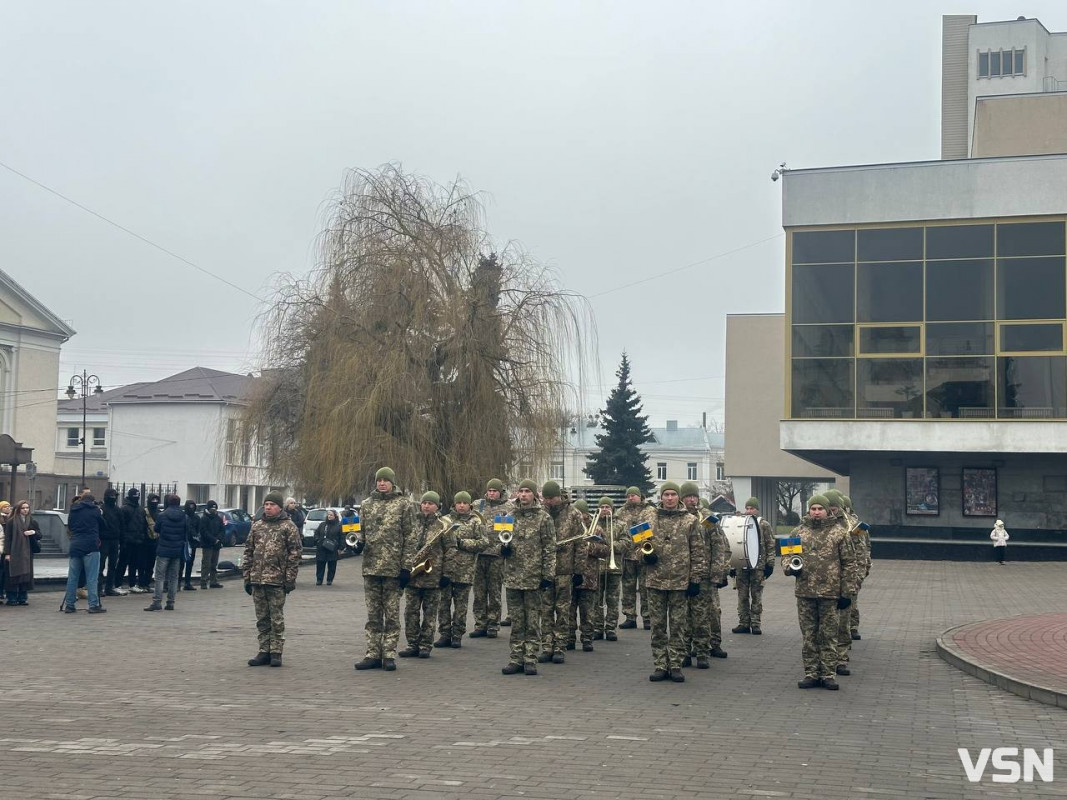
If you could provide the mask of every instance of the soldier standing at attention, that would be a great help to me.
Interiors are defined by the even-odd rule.
[[[578,639],[578,607],[579,605],[578,590],[574,591],[574,601],[571,605],[571,613],[568,628],[566,650],[575,650]],[[583,529],[587,529],[592,520],[587,501],[583,499],[573,501],[572,506],[580,512],[582,520]]]
[[[636,548],[630,549],[623,564],[622,579],[622,609],[625,619],[619,626],[620,629],[637,629],[637,597],[640,592],[640,612],[643,618],[643,626],[646,630],[650,629],[647,594],[642,577],[643,562]],[[616,516],[618,522],[627,536],[630,528],[647,519],[651,519],[653,504],[645,502],[638,487],[632,486],[626,489],[627,500]]]
[[[404,591],[405,609],[405,631],[408,647],[398,653],[400,657],[429,658],[433,647],[433,632],[437,621],[441,590],[451,585],[452,571],[451,557],[456,547],[455,534],[449,528],[451,521],[443,519],[440,514],[441,501],[438,492],[428,491],[422,497],[420,503],[421,514],[416,515],[415,529],[416,551],[405,565],[411,576]],[[414,567],[427,559],[432,569],[416,573]]]
[[[411,503],[395,486],[395,473],[390,467],[381,467],[375,475],[375,490],[360,508],[361,528],[355,550],[357,554],[364,553],[362,563],[367,611],[366,633],[367,645],[366,657],[354,665],[357,670],[381,668],[387,671],[395,670],[400,630],[400,596],[410,577],[410,568],[405,566],[414,554],[414,510]]]
[[[847,542],[848,532],[836,520],[829,518],[829,501],[824,495],[815,495],[808,501],[808,513],[790,536],[801,538],[803,568],[796,572],[786,564],[785,574],[796,577],[795,595],[797,599],[798,617],[803,639],[802,658],[805,676],[797,685],[802,689],[822,687],[832,690],[839,690],[835,677],[838,654],[835,640],[839,629],[840,612],[848,608],[855,590],[853,582],[855,576],[854,555]]]
[[[438,617],[440,639],[433,644],[440,647],[460,648],[462,637],[465,631],[471,590],[479,554],[491,544],[484,523],[472,513],[471,495],[463,490],[454,495],[452,520],[460,526],[450,534],[456,541],[456,548],[450,552],[451,584],[441,589]]]
[[[870,534],[868,529],[861,529],[855,535],[855,542],[859,547],[859,551],[863,561],[861,574],[862,576],[850,609],[850,636],[852,640],[858,640],[862,638],[859,631],[860,613],[858,609],[858,592],[869,575],[872,564],[872,554]],[[850,529],[854,530],[860,523],[859,517],[853,509],[850,497],[842,496],[845,510],[850,519]]]
[[[266,494],[263,503],[263,516],[253,524],[245,544],[242,567],[245,591],[253,597],[258,635],[259,653],[248,661],[249,666],[281,666],[284,640],[284,617],[283,610],[286,596],[295,588],[302,552],[301,534],[282,509],[283,497],[278,491]]]
[[[597,606],[600,600],[600,577],[602,566],[610,551],[607,542],[602,538],[606,530],[598,524],[597,535],[586,541],[577,543],[585,545],[585,556],[582,574],[583,579],[579,587],[575,589],[574,607],[580,615],[580,635],[583,652],[592,652],[597,611]],[[587,513],[582,515],[587,527],[591,521]],[[572,635],[574,623],[571,622],[568,632]]]
[[[603,638],[609,641],[618,641],[617,630],[619,623],[619,615],[623,564],[633,548],[632,540],[615,518],[612,497],[602,496],[598,503],[601,516],[599,524],[600,534],[610,546],[613,538],[616,570],[609,570],[610,560],[601,560],[601,581],[597,604],[593,621],[595,630],[594,640]]]
[[[706,547],[700,531],[700,522],[681,505],[678,485],[669,481],[660,486],[661,502],[651,519],[653,536],[641,544],[652,543],[653,553],[642,554],[652,627],[652,646],[654,669],[649,681],[663,681],[668,677],[675,682],[684,682],[681,666],[686,652],[688,625],[688,599],[697,596],[708,572]]]
[[[473,585],[473,603],[475,630],[470,634],[471,638],[487,637],[496,639],[501,623],[501,597],[503,577],[503,564],[497,547],[491,546],[478,554]],[[504,497],[504,483],[497,479],[488,480],[486,492],[479,509],[491,534],[495,515],[506,515],[511,513],[511,505]]]
[[[552,519],[536,500],[536,483],[527,479],[520,483],[514,512],[515,522],[512,542],[501,545],[501,554],[505,560],[505,583],[508,607],[513,619],[510,641],[510,661],[501,671],[506,675],[523,672],[527,675],[537,675],[536,661],[540,643],[539,623],[541,603],[540,592],[552,587],[556,570],[556,537]]]
[[[745,503],[745,514],[759,519],[759,557],[754,568],[745,568],[736,574],[736,584],[738,595],[738,608],[739,624],[731,630],[736,634],[746,634],[761,635],[762,594],[764,581],[772,575],[776,554],[775,537],[770,525],[765,519],[759,518],[759,499],[751,496]]]
[[[554,581],[552,585],[542,590],[541,623],[542,652],[538,658],[538,663],[564,663],[574,592],[582,584],[586,545],[583,541],[573,541],[556,548]],[[547,481],[542,488],[542,498],[545,509],[553,521],[557,542],[580,536],[583,532],[581,513],[563,498],[560,486],[554,481]]]
[[[845,542],[853,557],[853,585],[857,592],[863,576],[864,562],[857,537],[852,534],[853,526],[851,516],[845,513],[843,497],[837,490],[832,489],[823,493],[829,502],[828,517],[836,521],[846,533]],[[839,625],[836,641],[838,653],[838,660],[835,672],[839,675],[847,676],[851,674],[849,665],[851,648],[850,612],[855,599],[854,593],[849,609],[839,614]]]

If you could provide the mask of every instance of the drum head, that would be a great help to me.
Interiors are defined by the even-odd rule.
[[[759,526],[757,518],[753,516],[748,516],[745,518],[744,531],[744,539],[745,557],[748,569],[754,568],[758,562],[759,556]]]

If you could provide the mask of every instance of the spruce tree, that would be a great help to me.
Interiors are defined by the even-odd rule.
[[[647,423],[649,418],[642,414],[642,406],[639,395],[632,388],[629,359],[624,351],[620,366],[616,373],[619,382],[608,397],[605,409],[601,413],[605,432],[596,436],[595,443],[600,450],[589,456],[585,473],[597,484],[605,485],[638,486],[646,496],[654,487],[644,454],[640,448],[641,444],[653,441],[653,435]]]

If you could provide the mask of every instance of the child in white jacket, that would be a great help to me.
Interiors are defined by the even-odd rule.
[[[998,519],[995,523],[994,527],[990,535],[991,540],[993,540],[994,556],[999,564],[1003,564],[1006,552],[1007,542],[1010,537],[1004,526],[1003,521]]]

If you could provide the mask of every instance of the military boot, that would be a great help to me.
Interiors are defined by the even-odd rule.
[[[536,659],[538,663],[548,663],[552,661],[552,654],[549,652],[541,652]]]
[[[409,645],[409,646],[398,652],[399,657],[403,658],[416,657],[419,655],[419,648],[413,645]]]
[[[644,630],[650,630],[651,628],[651,623],[650,619],[645,618],[643,622],[643,626]]]
[[[696,665],[698,669],[706,669],[710,668],[710,663],[708,657],[702,655],[697,657],[696,661]]]
[[[761,627],[757,625],[753,625],[751,628],[751,635],[762,635]]]
[[[860,640],[862,639],[861,635],[858,631],[855,631],[851,632],[851,639],[854,640]]]
[[[538,672],[536,665],[533,663],[525,663],[523,669],[525,675],[530,676],[536,676]]]
[[[731,632],[735,634],[747,634],[751,633],[751,628],[747,625],[742,624],[735,627],[731,629]]]
[[[727,652],[721,649],[721,646],[715,644],[710,651],[710,656],[724,659],[728,656]]]
[[[680,683],[685,681],[685,677],[680,668],[673,667],[675,668],[671,668],[669,676],[672,682]]]
[[[798,682],[798,688],[803,689],[817,688],[822,685],[822,681],[820,679],[812,677],[805,677],[804,679]]]
[[[557,664],[561,664],[565,663],[565,657],[563,652],[558,652],[558,651],[552,654],[551,659],[552,663]]]
[[[583,652],[594,652],[594,647],[592,642],[583,642],[582,647]]]
[[[618,625],[620,629],[637,629],[637,624],[635,619],[628,618]]]
[[[684,667],[688,667],[692,666],[692,659],[690,655],[687,655],[683,658],[681,666]]]
[[[649,676],[649,680],[653,682],[658,682],[666,680],[668,678],[668,674],[667,670],[658,668]]]
[[[282,667],[282,653],[270,653],[270,667]]]
[[[507,627],[512,625],[512,621],[510,617],[504,618],[506,619],[501,620],[500,625],[503,627]]]
[[[502,674],[509,675],[517,674],[523,672],[523,665],[514,662],[510,662],[501,670]]]
[[[433,642],[433,646],[440,648],[449,647],[451,644],[451,636],[442,634],[437,640]]]
[[[831,677],[822,679],[821,684],[823,688],[830,690],[837,691],[840,687],[834,678]]]
[[[851,675],[850,669],[846,666],[842,664],[837,666],[835,671],[837,675],[847,676]]]
[[[608,631],[606,634],[606,641],[617,641],[618,639],[617,633],[614,631]]]
[[[603,640],[604,636],[602,632],[598,631],[593,634],[593,639],[596,640]]]
[[[364,670],[380,668],[382,665],[382,660],[368,656],[360,661],[355,663],[354,668],[361,671]]]
[[[382,661],[382,669],[385,671],[396,671],[396,663],[394,659],[390,658],[384,658]]]
[[[271,660],[271,653],[261,651],[253,658],[248,660],[248,665],[254,667],[268,665]]]
[[[471,638],[480,638],[488,636],[488,631],[485,629],[476,629],[469,634]]]
[[[450,648],[457,649],[461,648],[461,638],[457,637],[450,640]]]

